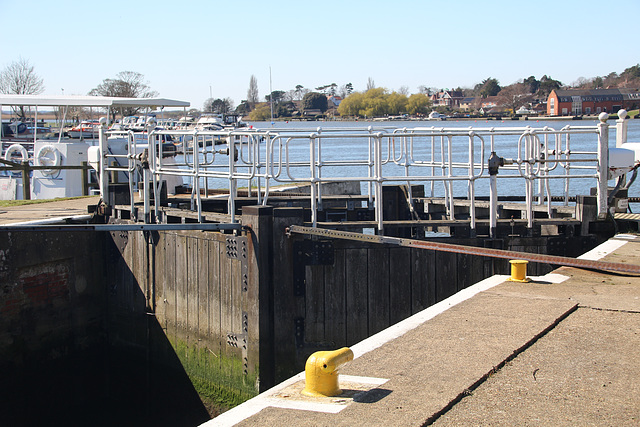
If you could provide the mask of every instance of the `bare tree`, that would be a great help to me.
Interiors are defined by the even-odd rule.
[[[13,62],[4,69],[0,74],[0,93],[9,94],[33,95],[42,93],[44,89],[43,79],[36,74],[32,65],[26,59],[21,58]],[[25,118],[24,106],[19,106],[14,110],[20,118]]]
[[[369,77],[367,83],[366,90],[374,89],[376,87],[375,84],[375,83],[372,77]]]
[[[251,74],[249,86],[247,93],[247,103],[251,106],[249,107],[253,108],[257,102],[259,102],[259,96],[257,80],[255,76]]]
[[[521,82],[519,82],[503,88],[497,95],[499,100],[500,105],[511,110],[514,115],[518,108],[527,104],[533,100],[533,94],[530,93],[528,85]]]
[[[94,96],[124,97],[131,98],[149,98],[157,96],[157,92],[152,90],[144,80],[144,76],[140,73],[129,71],[122,71],[116,75],[116,79],[104,79],[103,82],[89,92],[89,95]],[[124,107],[120,113],[124,116],[136,115],[141,108],[132,107]]]

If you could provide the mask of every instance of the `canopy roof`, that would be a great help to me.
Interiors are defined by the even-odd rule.
[[[99,107],[189,107],[190,103],[185,101],[181,101],[162,98],[135,98],[113,97],[91,96],[57,96],[35,95],[22,95],[0,94],[0,105],[27,106],[74,106]]]

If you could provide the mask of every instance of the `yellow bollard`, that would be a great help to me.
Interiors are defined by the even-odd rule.
[[[336,396],[342,393],[338,383],[338,371],[340,367],[354,358],[353,352],[347,346],[338,350],[332,351],[321,351],[313,353],[308,359],[305,366],[305,387],[301,394],[313,397],[325,397]]]
[[[528,261],[524,260],[510,260],[511,268],[511,276],[509,279],[510,281],[521,282],[529,282],[532,280],[526,277],[526,274]]]

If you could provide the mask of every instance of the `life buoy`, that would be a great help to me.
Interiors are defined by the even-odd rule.
[[[50,145],[43,145],[38,151],[35,157],[37,166],[59,166],[61,158],[60,157],[60,153],[54,146]],[[40,171],[45,175],[53,175],[61,171],[58,169],[47,169]]]
[[[15,162],[17,162],[16,158],[18,154],[21,156],[19,163],[22,163],[29,160],[28,153],[25,147],[20,144],[13,144],[8,147],[5,153],[5,160]]]

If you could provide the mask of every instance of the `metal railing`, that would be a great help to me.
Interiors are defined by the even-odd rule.
[[[476,228],[476,195],[480,184],[490,195],[490,222],[493,229],[497,222],[498,181],[518,180],[524,182],[525,209],[528,226],[533,227],[533,204],[546,205],[548,214],[552,216],[552,181],[562,182],[561,194],[567,206],[570,195],[570,182],[578,180],[592,180],[597,188],[598,216],[605,217],[608,211],[607,199],[609,126],[603,115],[599,123],[589,126],[567,126],[558,130],[548,127],[510,127],[470,128],[440,127],[391,128],[364,128],[295,129],[259,130],[245,128],[216,131],[173,131],[157,130],[151,122],[144,140],[136,140],[136,134],[119,135],[127,138],[127,152],[123,154],[109,153],[107,138],[117,136],[101,128],[102,189],[107,188],[106,171],[123,172],[128,174],[133,213],[133,194],[137,182],[142,181],[144,189],[145,220],[150,221],[149,187],[156,195],[160,191],[163,177],[173,175],[185,178],[191,182],[191,207],[202,221],[202,197],[208,195],[211,187],[228,188],[228,212],[235,223],[235,207],[240,183],[246,181],[249,193],[257,196],[259,204],[267,204],[275,184],[309,184],[311,189],[310,200],[313,226],[317,226],[318,210],[322,209],[322,184],[348,181],[359,182],[368,198],[367,204],[374,209],[378,231],[383,232],[382,185],[393,182],[409,184],[409,201],[413,201],[411,184],[425,185],[426,193],[433,197],[439,192],[445,198],[448,218],[455,219],[454,196],[462,191],[470,204],[471,229]],[[182,154],[174,159],[163,155],[163,143],[170,139]],[[587,139],[580,150],[574,150],[572,143],[575,138]],[[160,197],[155,196],[154,206],[157,219]],[[626,131],[619,123],[618,133]],[[120,166],[111,166],[114,160],[119,162]]]

